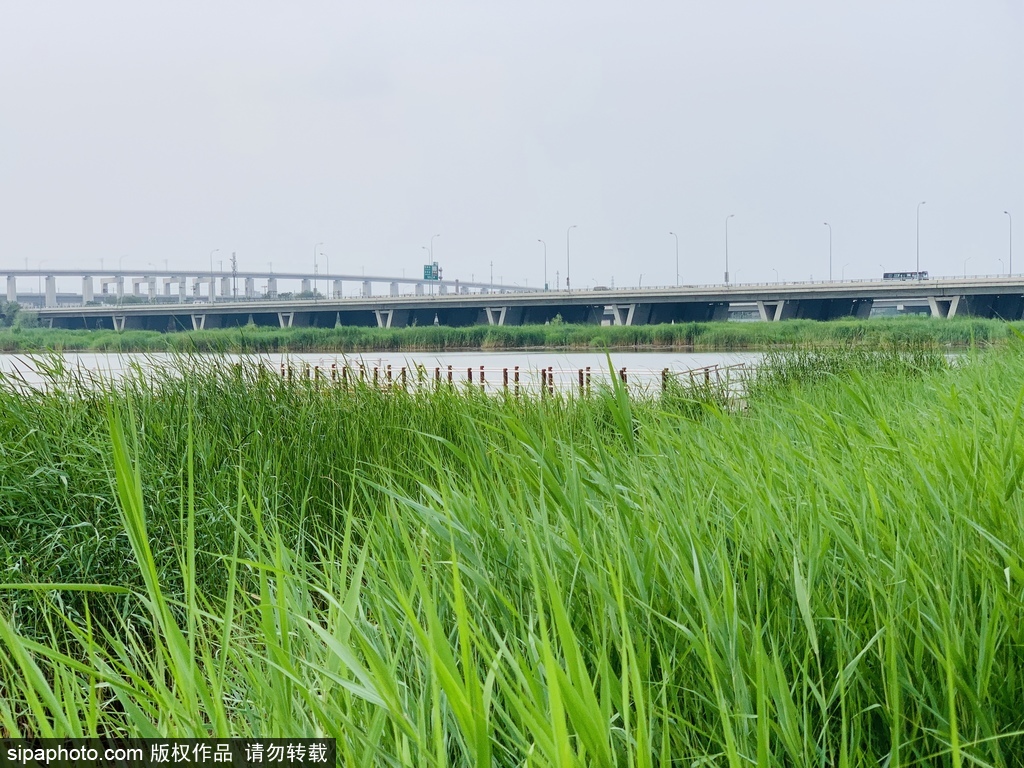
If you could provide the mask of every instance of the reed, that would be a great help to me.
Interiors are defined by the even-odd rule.
[[[776,323],[744,322],[686,323],[663,325],[619,327],[562,324],[498,327],[483,326],[457,327],[434,326],[386,329],[349,326],[333,328],[289,328],[248,327],[172,333],[149,331],[76,331],[34,328],[0,329],[0,352],[23,353],[59,349],[64,351],[226,353],[329,352],[496,350],[541,348],[580,349],[682,348],[708,350],[787,348],[803,345],[842,347],[854,344],[871,348],[904,345],[913,347],[928,344],[953,347],[1004,343],[1010,336],[1011,323],[975,318],[936,319],[917,317],[824,321],[794,320]]]
[[[699,392],[673,391],[664,399],[632,400],[613,378],[590,397],[514,398],[454,387],[416,393],[287,381],[260,371],[183,358],[176,371],[98,387],[64,370],[55,358],[47,392],[27,392],[5,379],[0,390],[0,733],[27,735],[334,735],[343,765],[796,765],[1018,765],[1024,750],[1024,591],[1021,418],[1024,353],[1011,344],[947,366],[937,354],[863,358],[858,350],[775,360],[738,413]]]

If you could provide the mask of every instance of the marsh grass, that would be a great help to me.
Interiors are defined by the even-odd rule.
[[[525,349],[546,348],[573,349],[624,349],[679,348],[706,350],[727,350],[783,348],[812,344],[818,347],[859,345],[871,348],[899,345],[920,346],[925,344],[958,347],[1004,343],[1009,337],[1012,325],[1002,321],[968,317],[945,319],[910,317],[828,321],[794,320],[777,323],[751,322],[686,323],[621,327],[561,324],[498,327],[484,326],[452,327],[434,326],[385,329],[351,326],[324,328],[311,327],[286,329],[250,326],[238,328],[168,333],[135,330],[118,333],[111,330],[78,331],[35,328],[0,329],[0,352],[15,353],[38,352],[54,349],[69,351],[122,352],[242,353],[319,352],[338,353]]]
[[[168,379],[136,376],[100,391],[57,369],[47,394],[0,389],[0,606],[0,733],[36,735],[334,735],[343,765],[727,765],[732,766],[1019,765],[1024,749],[1024,576],[1021,489],[1024,455],[1018,430],[1024,398],[1024,355],[1013,346],[948,367],[923,354],[919,361],[857,357],[857,351],[779,362],[741,413],[691,392],[691,406],[630,398],[616,382],[591,397],[486,397],[470,389],[407,393],[289,383],[259,370],[190,362]]]

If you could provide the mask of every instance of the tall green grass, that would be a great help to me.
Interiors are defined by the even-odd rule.
[[[1002,321],[973,318],[936,319],[920,317],[825,321],[793,320],[779,323],[735,322],[696,323],[619,327],[560,324],[504,327],[474,326],[457,328],[436,326],[384,329],[349,326],[334,328],[281,328],[251,327],[172,333],[149,331],[74,331],[55,329],[0,329],[0,352],[37,352],[51,349],[106,352],[236,352],[240,353],[495,350],[542,348],[589,349],[594,348],[686,348],[718,350],[782,347],[811,344],[819,346],[918,346],[925,344],[960,346],[1001,343],[1008,338],[1010,325]]]
[[[55,367],[47,394],[0,391],[0,733],[38,735],[327,735],[337,737],[343,765],[991,765],[1017,766],[1024,751],[1024,592],[1021,417],[1024,355],[1012,346],[947,367],[936,356],[857,358],[858,352],[774,361],[739,413],[710,398],[673,391],[666,400],[632,400],[615,383],[592,398],[503,399],[461,389],[413,394],[335,388],[190,360],[175,374],[94,389]]]

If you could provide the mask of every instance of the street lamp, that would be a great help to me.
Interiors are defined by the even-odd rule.
[[[566,241],[567,245],[566,246],[567,268],[566,277],[566,287],[567,291],[571,290],[570,284],[569,257],[570,250],[569,247],[569,234],[572,229],[577,227],[577,225],[572,225],[567,228]]]
[[[916,266],[916,270],[918,273],[918,278],[920,278],[920,207],[926,203],[926,201],[920,201],[917,206],[917,233]]]
[[[675,236],[675,249],[676,271],[676,287],[678,287],[680,283],[679,262],[679,239],[677,234],[670,231],[669,234]]]
[[[845,263],[842,268],[841,271],[841,281],[845,281],[845,270],[846,266],[849,266],[849,263]]]
[[[541,239],[537,241],[542,243],[544,248],[544,290],[547,291],[548,289],[547,266],[547,253],[546,242]]]
[[[735,216],[734,214],[729,214],[726,218],[726,228],[725,251],[725,284],[729,285],[729,267],[728,258],[729,252],[728,248],[729,220]]]
[[[430,239],[430,249],[429,249],[431,264],[434,261],[433,256],[433,242],[435,238],[440,236],[440,234],[433,234]]]
[[[967,276],[967,264],[971,259],[972,261],[973,257],[966,257],[968,258],[964,259],[963,266],[963,275],[965,279]]]
[[[317,278],[318,274],[317,248],[324,243],[322,241],[315,244],[313,248],[314,276],[314,283],[313,287],[314,299],[316,299],[318,291],[318,282]]]
[[[1000,265],[1000,276],[1004,275],[1005,274],[1004,267],[1004,263],[1002,259],[997,259]]]
[[[215,300],[214,282],[213,259],[213,254],[219,251],[219,247],[215,249],[211,250],[209,257],[210,283],[209,288],[209,294],[208,298],[211,303]]]
[[[777,269],[776,268],[772,268],[772,270],[775,274],[776,282],[777,284],[779,281],[779,274]]]
[[[1012,278],[1012,217],[1009,211],[1004,210],[1004,214],[1006,214],[1009,218],[1009,273]]]
[[[823,224],[829,228],[829,281],[831,282],[833,278],[832,269],[832,227],[827,221]]]

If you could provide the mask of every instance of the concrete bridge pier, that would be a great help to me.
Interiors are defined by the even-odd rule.
[[[504,326],[508,308],[507,306],[493,307],[488,306],[485,309],[488,325],[493,326]]]
[[[301,281],[301,285],[300,290],[303,294],[307,294],[311,292],[312,288],[311,280],[307,278],[303,278]]]
[[[959,308],[961,296],[953,296],[951,297],[928,297],[928,301],[931,312],[931,316],[935,318],[951,318],[955,316]]]
[[[423,296],[425,291],[424,290],[424,283],[415,283],[415,296]]]
[[[332,282],[332,292],[330,298],[334,299],[338,299],[342,298],[343,294],[343,285],[341,279],[334,279]]]
[[[757,307],[761,321],[773,322],[780,321],[793,315],[794,309],[790,301],[788,317],[787,314],[787,303],[785,300],[769,301],[762,301],[758,300]]]
[[[140,278],[132,278],[132,294],[135,296],[141,296],[140,288],[142,283],[147,283],[148,298],[151,302],[155,299],[157,290],[157,278],[145,276]]]
[[[223,276],[221,280],[220,292],[222,296],[234,298],[233,291],[232,278],[229,276]]]
[[[390,296],[395,297],[399,296],[399,286],[397,282],[390,282]]]
[[[362,284],[362,297],[368,297],[372,295],[372,286],[371,281],[364,280]]]
[[[267,288],[268,298],[272,299],[276,299],[278,295],[277,284],[277,279],[273,277],[268,277],[267,284]]]
[[[198,300],[201,296],[201,290],[200,286],[204,284],[208,285],[208,299],[211,303],[215,301],[216,297],[215,282],[215,278],[211,276],[198,276],[193,279],[193,297]]]
[[[14,304],[17,300],[17,281],[15,276],[9,275],[7,278],[7,301]]]
[[[621,305],[617,304],[608,306],[612,314],[613,325],[618,326],[633,326],[636,304],[631,304]]]
[[[117,277],[100,278],[101,288],[101,292],[104,294],[108,294],[108,286],[112,283],[116,284],[116,294],[118,299],[123,298],[124,292],[124,280],[123,276],[115,276]]]
[[[56,296],[56,283],[55,276],[49,275],[45,277],[45,307],[53,307],[57,305]]]
[[[244,284],[244,295],[246,299],[250,299],[254,298],[255,294],[255,280],[251,277],[246,277]]]
[[[82,302],[84,306],[94,301],[94,289],[92,277],[87,275],[82,277]]]

